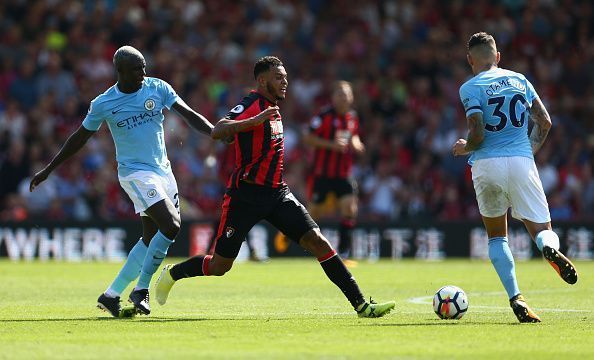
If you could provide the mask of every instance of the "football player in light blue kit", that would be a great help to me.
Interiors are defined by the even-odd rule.
[[[533,154],[542,146],[552,125],[550,117],[532,85],[522,74],[499,68],[500,54],[497,50],[494,38],[485,32],[473,34],[468,43],[468,61],[475,76],[461,86],[460,95],[465,111],[469,130],[468,139],[459,139],[453,146],[453,156],[470,154],[469,163],[472,167],[472,177],[479,209],[489,238],[489,256],[509,297],[511,306],[519,322],[540,322],[540,318],[529,307],[520,292],[516,278],[514,260],[508,245],[507,232],[507,211],[511,207],[513,217],[522,221],[544,256],[565,282],[575,284],[578,276],[574,266],[559,250],[559,237],[552,230],[548,205],[534,161]],[[534,122],[532,133],[528,135],[528,119]]]
[[[115,143],[119,182],[133,202],[136,212],[140,213],[143,226],[143,235],[130,252],[124,265],[113,283],[98,299],[98,307],[109,312],[115,317],[122,316],[120,301],[120,295],[127,286],[139,276],[138,283],[128,298],[140,314],[150,314],[148,287],[152,276],[161,263],[179,231],[181,225],[177,185],[167,155],[164,141],[163,108],[172,109],[181,115],[190,126],[209,136],[214,126],[204,117],[193,110],[181,100],[169,84],[157,78],[146,77],[144,56],[132,46],[123,46],[115,52],[113,60],[117,73],[117,83],[92,101],[88,113],[81,126],[71,135],[58,153],[45,168],[36,174],[31,181],[30,190],[46,179],[52,171],[82,148],[89,138],[106,122]]]

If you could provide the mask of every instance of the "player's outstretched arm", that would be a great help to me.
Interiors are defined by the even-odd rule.
[[[189,126],[198,131],[207,135],[211,135],[212,130],[214,127],[204,116],[191,109],[184,101],[180,100],[172,104],[172,108],[187,122]]]
[[[75,154],[85,145],[88,140],[95,132],[88,130],[81,125],[73,134],[72,133],[60,150],[45,168],[35,174],[30,183],[30,191],[33,191],[37,185],[47,179],[51,172],[66,160]]]
[[[273,119],[275,117],[280,117],[279,109],[278,105],[273,107],[269,107],[253,117],[242,120],[232,120],[224,118],[218,121],[212,130],[211,137],[214,139],[227,139],[238,133],[258,125],[267,120]]]
[[[530,119],[534,122],[534,126],[530,135],[530,139],[532,150],[534,154],[540,149],[546,138],[552,126],[552,121],[545,107],[541,100],[537,97],[533,102],[532,106],[530,110]]]
[[[323,148],[332,150],[340,152],[347,152],[349,145],[346,140],[340,141],[342,140],[328,140],[310,133],[305,134],[303,139],[306,144],[313,147],[318,148]]]

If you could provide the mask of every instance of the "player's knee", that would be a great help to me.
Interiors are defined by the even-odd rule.
[[[181,220],[179,216],[180,215],[174,215],[164,225],[162,229],[160,229],[162,233],[166,236],[171,239],[174,239],[178,234],[180,230],[181,226]]]
[[[228,272],[232,267],[232,263],[212,263],[209,267],[209,274],[207,275],[214,276],[222,276]]]
[[[324,236],[321,234],[320,230],[316,228],[309,231],[304,235],[302,237],[299,242],[302,247],[308,251],[316,256],[320,254],[325,254],[332,249],[331,246]]]
[[[153,238],[154,234],[150,234],[152,235],[143,235],[143,237],[141,238],[147,249],[150,244],[151,239]]]
[[[347,218],[351,219],[356,217],[357,210],[356,209],[356,208],[350,206],[348,207],[342,208],[340,213],[342,218]]]

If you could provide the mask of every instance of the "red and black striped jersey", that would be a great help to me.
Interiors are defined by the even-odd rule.
[[[310,134],[331,141],[342,139],[350,142],[351,137],[359,134],[359,122],[358,117],[355,111],[350,111],[342,115],[337,114],[334,108],[331,107],[311,119],[309,127]],[[347,178],[351,176],[353,157],[352,149],[344,153],[324,148],[315,148],[313,168],[313,176],[319,177],[338,178]]]
[[[284,185],[283,173],[284,163],[284,136],[281,118],[275,118],[264,122],[257,126],[243,131],[235,135],[235,166],[227,185],[230,189],[239,186],[239,181],[243,180],[260,185],[276,188]],[[229,111],[225,118],[232,120],[242,120],[255,116],[270,106],[276,106],[256,91],[252,91],[239,104]]]

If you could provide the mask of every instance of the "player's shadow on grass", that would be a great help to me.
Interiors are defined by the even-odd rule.
[[[265,322],[272,321],[288,321],[292,319],[286,318],[261,318],[257,317],[249,318],[186,318],[188,317],[180,318],[158,317],[138,317],[130,320],[138,322],[181,322],[204,321],[261,321]]]
[[[5,322],[61,322],[82,321],[98,321],[121,320],[128,320],[126,319],[119,319],[111,317],[112,318],[106,317],[84,317],[80,318],[47,318],[25,319],[0,319],[0,323]]]
[[[471,322],[467,321],[454,321],[433,320],[429,321],[405,323],[379,323],[359,324],[355,326],[371,326],[394,327],[402,327],[425,326],[457,326],[488,325],[503,325],[507,326],[512,325],[521,325],[520,323],[510,322],[474,321]]]
[[[285,318],[269,318],[265,319],[259,318],[203,318],[205,317],[191,318],[184,317],[182,318],[154,317],[141,317],[137,316],[132,318],[96,317],[66,318],[48,318],[26,319],[0,319],[0,323],[5,322],[25,322],[62,322],[85,321],[118,321],[141,322],[151,322],[155,323],[164,322],[185,322],[208,321],[253,321],[257,320],[268,321],[286,321],[291,319]]]
[[[7,323],[48,322],[67,322],[86,321],[90,322],[111,321],[139,322],[146,323],[188,322],[211,321],[255,321],[259,320],[264,322],[273,321],[289,321],[295,319],[287,318],[213,318],[197,317],[193,318],[183,317],[178,318],[168,317],[143,317],[137,316],[133,318],[97,317],[63,318],[48,318],[26,319],[0,319],[0,323],[6,322]],[[351,326],[359,326],[370,327],[374,326],[385,327],[389,327],[442,326],[453,326],[496,325],[506,326],[515,325],[523,325],[517,322],[469,321],[447,321],[437,319],[433,320],[425,320],[421,322],[397,323],[361,323]]]
[[[29,319],[0,319],[0,323],[5,322],[63,322],[86,321],[90,322],[97,321],[119,321],[142,322],[174,322],[195,321],[218,320],[249,320],[247,319],[220,319],[198,318],[128,318],[100,317],[87,317],[85,318],[51,318]]]

